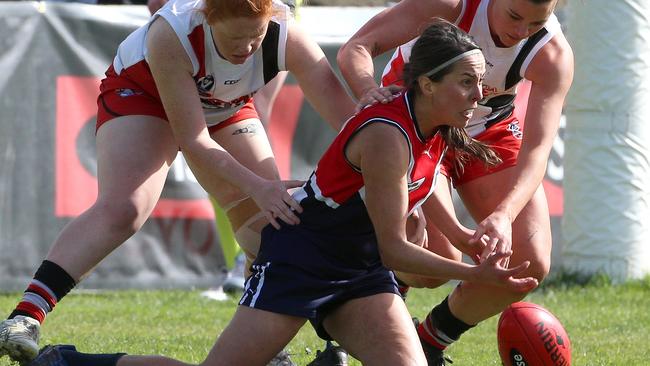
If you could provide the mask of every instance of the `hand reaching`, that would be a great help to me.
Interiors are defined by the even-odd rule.
[[[479,282],[505,287],[518,292],[527,292],[537,287],[538,283],[537,279],[530,277],[515,278],[530,266],[530,262],[526,261],[519,265],[513,268],[507,268],[502,265],[505,259],[509,258],[512,254],[512,250],[492,252],[477,266],[478,272],[477,278]]]
[[[303,181],[296,180],[278,181],[262,179],[262,182],[255,191],[251,193],[251,197],[269,221],[276,229],[280,229],[280,223],[276,220],[279,219],[290,225],[297,225],[300,221],[295,212],[301,213],[302,209],[298,202],[294,200],[292,196],[286,191],[289,189],[299,187],[303,185]]]
[[[481,257],[488,243],[489,238],[485,235],[481,236],[478,240],[474,240],[475,231],[472,230],[463,226],[459,231],[463,234],[460,236],[456,236],[452,243],[455,247],[470,258],[476,264],[481,263]]]
[[[511,250],[512,246],[512,224],[507,215],[499,211],[495,211],[481,222],[478,226],[469,242],[476,245],[481,240],[485,241],[487,236],[487,243],[480,257],[481,262],[485,260],[491,253],[498,252],[507,252]],[[505,256],[501,265],[507,267],[509,260],[509,256]]]
[[[379,87],[373,88],[366,90],[363,96],[359,100],[357,104],[355,112],[357,113],[367,106],[376,104],[377,103],[387,103],[393,100],[396,94],[400,92],[403,88],[399,86],[395,85],[390,85],[386,87]]]

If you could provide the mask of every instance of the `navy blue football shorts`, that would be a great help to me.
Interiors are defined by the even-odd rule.
[[[269,224],[262,232],[262,241],[259,254],[252,266],[252,274],[246,281],[244,293],[239,304],[254,308],[308,319],[320,337],[326,340],[332,339],[323,326],[323,321],[330,312],[349,300],[384,293],[393,293],[399,296],[398,287],[393,273],[382,265],[374,233],[349,235],[308,229],[300,225],[293,226],[283,225],[281,230],[276,230]]]

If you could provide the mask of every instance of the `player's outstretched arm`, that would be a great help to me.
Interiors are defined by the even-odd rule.
[[[460,13],[462,4],[460,0],[441,0],[433,1],[411,0],[403,0],[394,6],[387,8],[372,18],[340,48],[337,57],[337,62],[342,74],[356,98],[361,99],[366,93],[379,87],[374,78],[373,58],[409,41],[419,35],[422,30],[436,17],[444,18],[453,22]],[[390,97],[390,90],[377,91],[377,99],[380,99],[379,95]]]

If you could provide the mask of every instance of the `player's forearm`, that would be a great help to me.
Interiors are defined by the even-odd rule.
[[[516,173],[513,179],[512,186],[505,198],[501,202],[494,211],[505,213],[509,218],[512,223],[521,211],[532,198],[544,178],[547,164],[547,154],[538,153],[534,154],[520,153],[517,164],[514,168]]]
[[[378,87],[378,85],[374,78],[374,66],[372,56],[367,48],[357,43],[352,42],[344,45],[339,51],[337,55],[337,62],[343,76],[354,95],[357,99],[361,98],[367,90]]]
[[[404,272],[430,277],[447,279],[468,280],[474,280],[472,276],[474,272],[473,268],[474,266],[442,257],[407,241],[404,240],[386,245],[380,245],[382,263],[388,268],[395,271]]]
[[[224,180],[248,195],[258,186],[261,178],[240,163],[225,150],[215,142],[211,141],[203,143],[200,140],[192,143],[181,146],[185,158],[192,171],[202,186],[207,190],[210,195],[214,196],[223,187],[217,187],[217,181]]]
[[[320,79],[322,84],[320,90],[304,89],[307,97],[310,102],[315,109],[335,131],[339,131],[343,125],[354,113],[355,103],[352,98],[335,75],[331,70]]]

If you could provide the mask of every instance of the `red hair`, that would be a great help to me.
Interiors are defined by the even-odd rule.
[[[205,0],[205,5],[203,10],[208,24],[212,24],[217,21],[225,19],[248,17],[246,18],[271,17],[274,13],[273,0]]]

